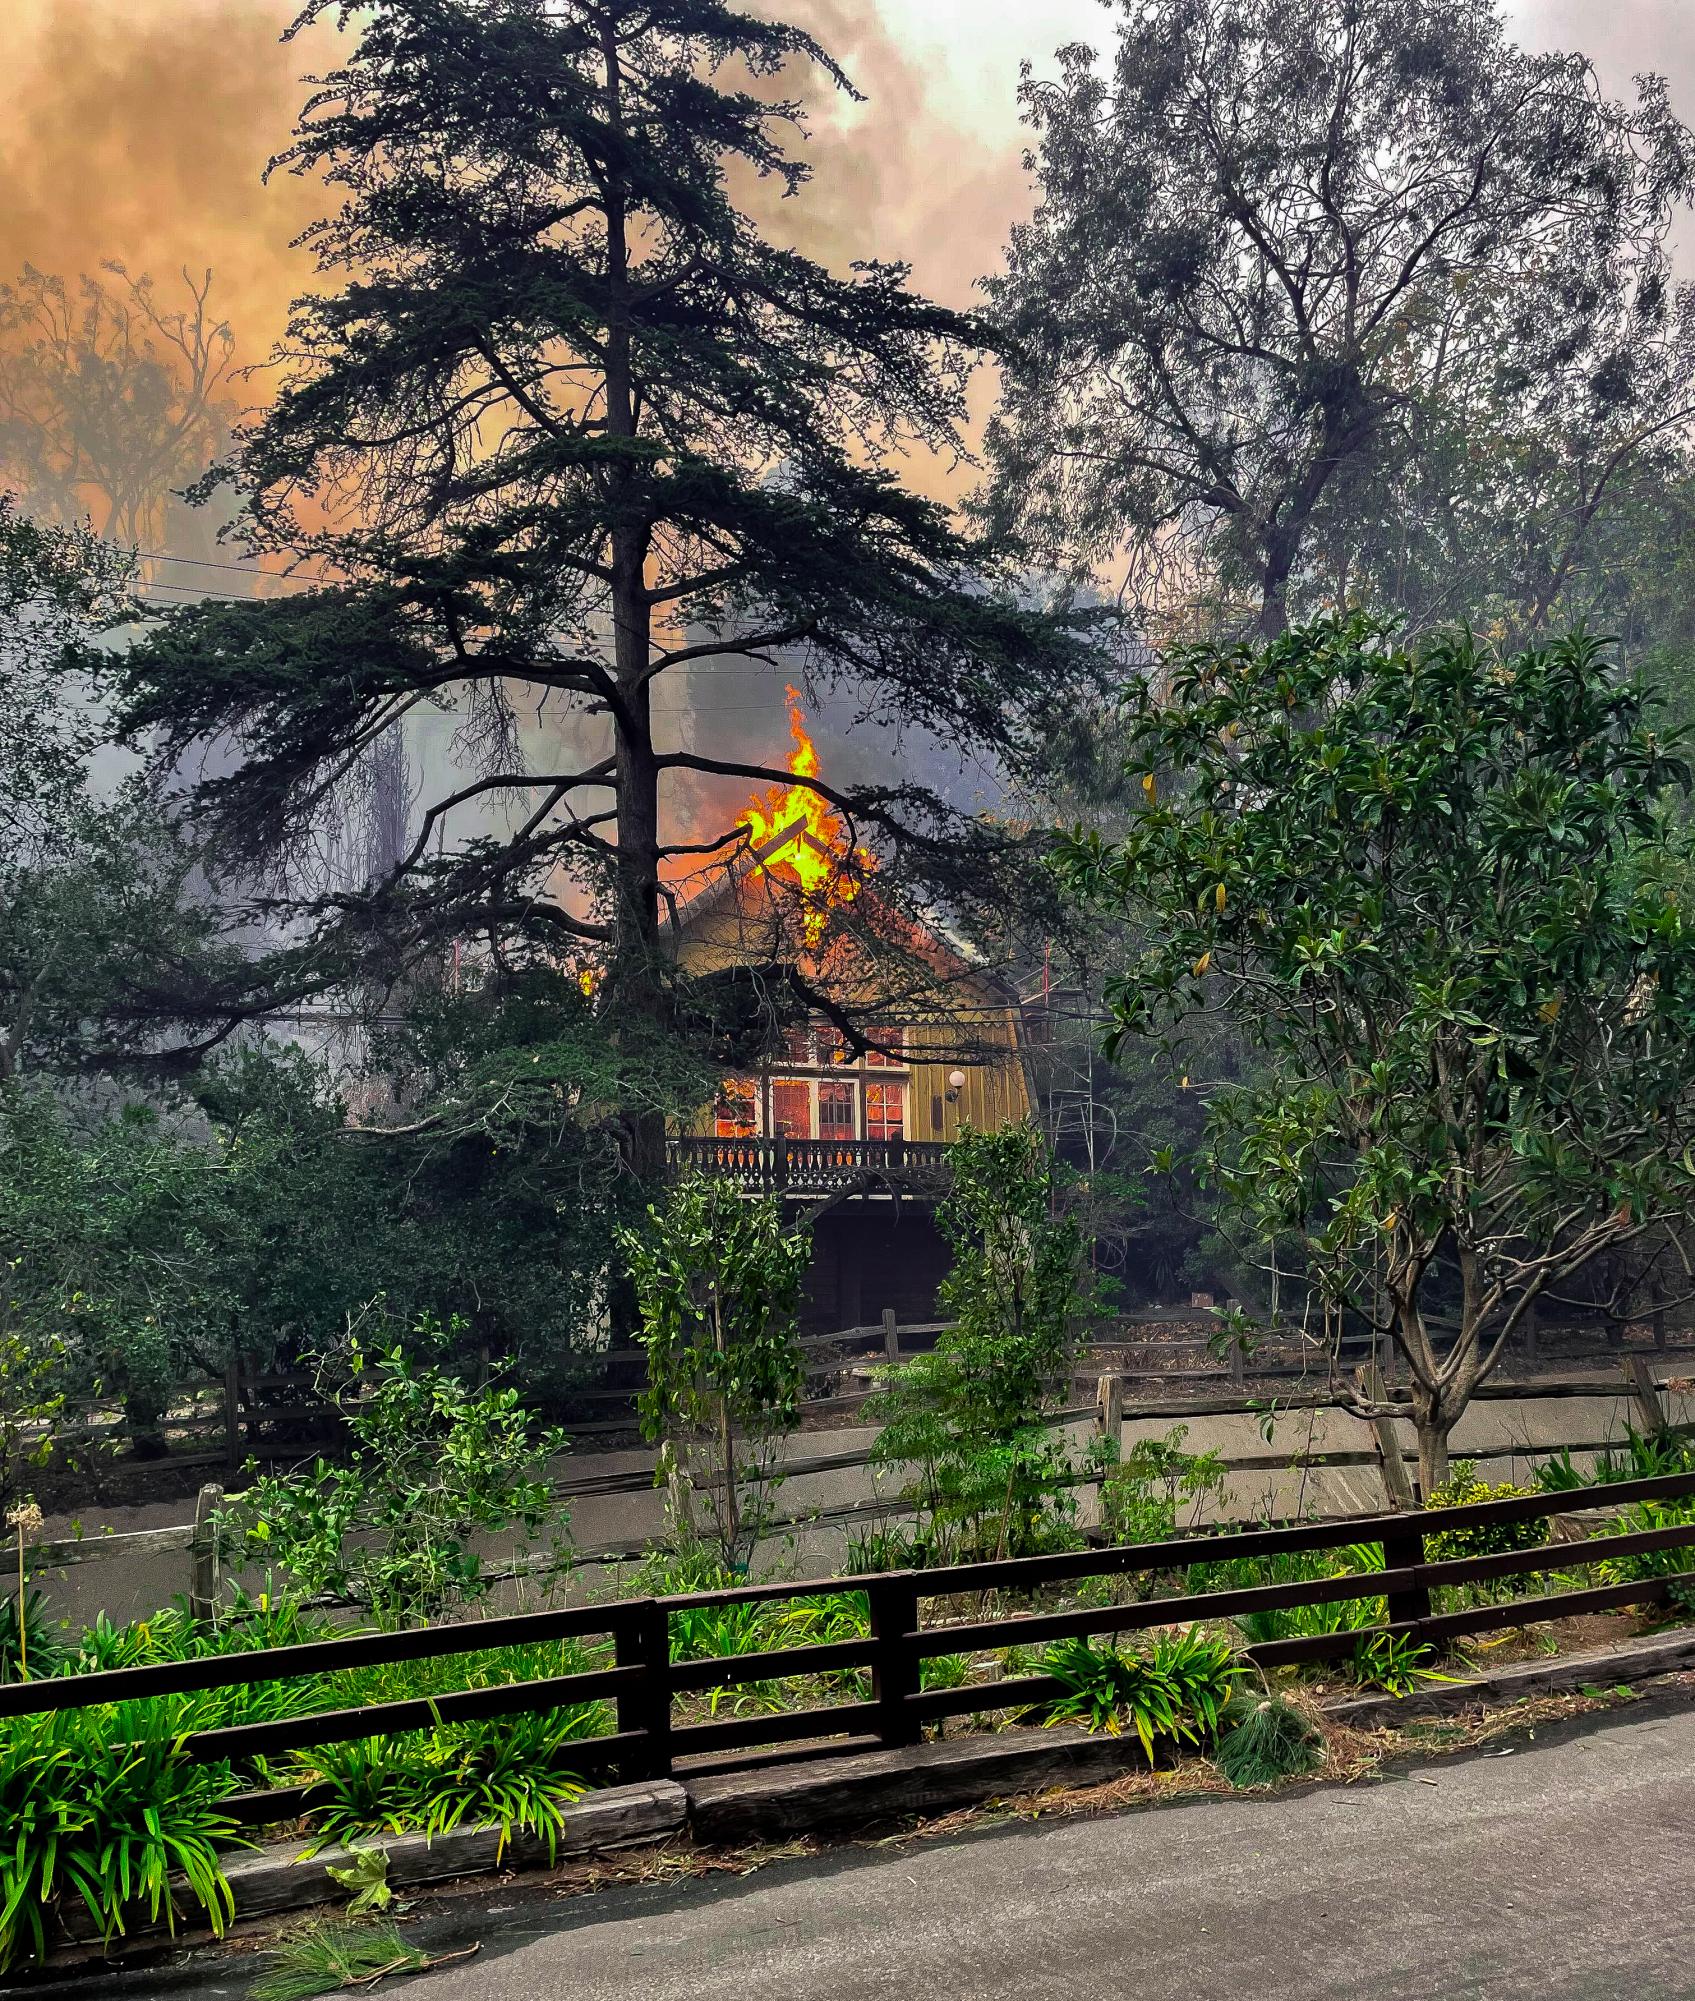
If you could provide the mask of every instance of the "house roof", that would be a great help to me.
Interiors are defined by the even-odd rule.
[[[676,940],[693,925],[732,901],[744,883],[794,841],[803,840],[822,856],[831,852],[810,830],[802,814],[757,846],[746,850],[691,897],[677,906],[668,926]],[[918,927],[922,945],[951,962],[949,972],[952,977],[967,976],[1006,985],[998,974],[984,962],[974,948],[933,918]],[[894,910],[887,900],[877,896],[874,883],[864,883],[854,905],[885,914],[904,929],[911,929],[914,922]]]

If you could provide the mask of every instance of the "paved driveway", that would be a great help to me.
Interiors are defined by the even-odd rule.
[[[1327,1996],[1492,2001],[1658,2001],[1695,1994],[1695,1711],[1644,1716],[1503,1756],[1434,1765],[1421,1777],[1268,1800],[1224,1800],[1112,1818],[1021,1826],[909,1851],[859,1849],[738,1879],[491,1913],[478,1901],[479,1954],[395,1988],[417,2001],[980,2001],[1324,2001]]]

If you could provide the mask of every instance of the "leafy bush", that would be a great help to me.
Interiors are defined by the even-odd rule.
[[[1607,1559],[1595,1566],[1601,1583],[1624,1584],[1674,1576],[1695,1567],[1695,1500],[1671,1502],[1646,1501],[1634,1504],[1612,1525],[1612,1533],[1624,1534],[1689,1524],[1690,1542]],[[1695,1613],[1695,1583],[1673,1584],[1669,1593],[1672,1605],[1686,1614]]]
[[[1066,1371],[1076,1330],[1093,1305],[1077,1219],[1062,1213],[1057,1168],[1041,1137],[1025,1124],[986,1134],[966,1128],[949,1151],[951,1187],[936,1220],[952,1251],[952,1266],[939,1295],[951,1323],[932,1353],[882,1372],[880,1392],[865,1415],[880,1427],[873,1462],[901,1470],[904,1496],[919,1515],[926,1560],[944,1563],[1039,1553],[1077,1546],[1075,1488],[1084,1471],[1044,1425],[1050,1380]]]
[[[1102,1523],[1109,1538],[1120,1545],[1169,1540],[1176,1535],[1181,1517],[1184,1528],[1197,1524],[1209,1500],[1217,1500],[1225,1490],[1226,1470],[1221,1456],[1215,1450],[1192,1455],[1182,1449],[1190,1428],[1178,1424],[1161,1439],[1140,1439],[1101,1480]]]
[[[181,1738],[197,1724],[184,1697],[19,1717],[0,1727],[0,1972],[24,1956],[41,1956],[52,1924],[69,1904],[81,1903],[106,1939],[121,1933],[137,1908],[175,1930],[180,1885],[219,1935],[233,1913],[233,1900],[218,1862],[218,1849],[236,1840],[235,1825],[218,1807],[238,1786],[228,1766],[185,1758]]]
[[[1453,1529],[1430,1534],[1424,1541],[1430,1561],[1446,1561],[1537,1547],[1544,1539],[1546,1523],[1541,1519],[1524,1522],[1508,1522]],[[1448,1481],[1433,1489],[1427,1503],[1431,1509],[1462,1507],[1529,1496],[1534,1490],[1507,1483],[1491,1485],[1478,1478],[1474,1461],[1454,1461]]]
[[[475,1603],[490,1589],[473,1538],[519,1527],[532,1536],[549,1527],[556,1555],[565,1531],[565,1513],[537,1469],[565,1444],[561,1432],[539,1430],[513,1390],[492,1385],[476,1391],[395,1345],[368,1356],[355,1337],[346,1352],[347,1378],[331,1392],[352,1440],[347,1464],[318,1461],[304,1477],[258,1480],[232,1518],[249,1555],[278,1563],[302,1596],[329,1594],[365,1608],[385,1628],[421,1623],[453,1604]],[[446,1339],[446,1330],[425,1319],[413,1329],[412,1344],[425,1351]]]
[[[1266,1696],[1258,1701],[1239,1696],[1225,1713],[1226,1728],[1220,1736],[1215,1756],[1221,1772],[1233,1787],[1252,1790],[1313,1771],[1323,1759],[1323,1736],[1314,1722],[1299,1708],[1282,1697]]]
[[[1597,1455],[1593,1471],[1586,1475],[1573,1464],[1569,1447],[1541,1462],[1534,1471],[1539,1490],[1546,1492],[1570,1492],[1629,1480],[1665,1477],[1695,1470],[1695,1439],[1682,1429],[1658,1434],[1642,1434],[1629,1425],[1622,1450],[1608,1450]]]
[[[648,1381],[639,1403],[643,1436],[663,1443],[662,1468],[679,1463],[704,1509],[704,1523],[673,1522],[673,1533],[691,1537],[703,1531],[727,1567],[746,1562],[766,1528],[780,1474],[780,1443],[795,1422],[805,1377],[798,1342],[798,1315],[810,1247],[810,1227],[787,1228],[778,1197],[749,1200],[732,1180],[698,1175],[675,1184],[661,1205],[650,1207],[642,1227],[619,1233],[641,1315]]]
[[[1087,1638],[1065,1639],[1048,1648],[1042,1658],[1042,1670],[1064,1683],[1068,1692],[1044,1706],[1043,1715],[1049,1723],[1078,1722],[1088,1729],[1118,1734],[1128,1726],[1138,1738],[1151,1764],[1160,1739],[1196,1743],[1213,1738],[1242,1671],[1229,1642],[1192,1629],[1177,1636],[1158,1636],[1146,1652],[1094,1647]]]

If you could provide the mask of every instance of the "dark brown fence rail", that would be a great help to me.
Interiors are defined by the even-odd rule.
[[[604,1635],[612,1639],[613,1666],[549,1679],[316,1713],[200,1733],[185,1740],[191,1756],[240,1762],[325,1743],[612,1698],[615,1730],[583,1741],[576,1755],[584,1773],[653,1776],[756,1756],[793,1758],[916,1741],[927,1721],[1024,1707],[1059,1693],[1060,1683],[1038,1674],[925,1691],[921,1663],[934,1657],[1382,1595],[1389,1617],[1378,1625],[1266,1642],[1245,1650],[1261,1666],[1328,1658],[1386,1633],[1438,1648],[1453,1638],[1619,1607],[1669,1603],[1674,1588],[1695,1586],[1695,1570],[1435,1613],[1430,1593],[1440,1587],[1586,1568],[1619,1556],[1695,1547],[1695,1522],[1646,1527],[1496,1554],[1428,1562],[1425,1539],[1440,1532],[1530,1522],[1600,1507],[1617,1514],[1637,1503],[1695,1496],[1695,1473],[1456,1508],[1364,1517],[923,1571],[753,1584],[725,1591],[629,1600],[395,1633],[364,1634],[276,1649],[0,1686],[0,1719],[384,1664],[466,1655],[556,1638]],[[669,1615],[691,1609],[810,1599],[848,1589],[866,1593],[870,1637],[683,1662],[670,1659]],[[1336,1550],[1363,1543],[1381,1546],[1384,1570],[1143,1600],[1119,1606],[1043,1609],[1041,1596],[1081,1579],[1140,1575],[1170,1579],[1197,1562]],[[675,1697],[844,1669],[870,1669],[871,1697],[784,1713],[676,1723]],[[233,1809],[249,1825],[289,1818],[312,1805],[310,1787],[243,1794]],[[977,1617],[959,1617],[962,1601],[976,1601]],[[1002,1609],[984,1617],[986,1594]],[[119,1715],[114,1731],[138,1726]]]

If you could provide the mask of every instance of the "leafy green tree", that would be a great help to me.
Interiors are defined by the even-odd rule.
[[[461,1368],[496,1356],[530,1396],[554,1402],[593,1366],[585,1354],[605,1309],[607,1271],[617,1228],[637,1211],[637,1191],[620,1163],[624,1120],[645,1106],[671,1112],[699,1095],[697,1072],[670,1047],[641,1044],[614,1051],[575,979],[536,968],[505,980],[467,975],[458,991],[414,991],[411,1010],[374,1044],[368,1071],[336,1077],[298,1048],[258,1045],[206,1065],[169,1098],[102,1109],[18,1084],[0,1093],[0,1243],[14,1267],[9,1298],[34,1339],[63,1341],[70,1374],[86,1393],[97,1381],[149,1423],[176,1383],[218,1375],[236,1355],[287,1368],[332,1344],[348,1318],[376,1302],[396,1335],[422,1314],[440,1312],[462,1333]]]
[[[212,920],[189,893],[196,857],[182,829],[133,781],[99,793],[90,779],[106,730],[84,649],[134,611],[132,562],[84,527],[52,527],[33,521],[0,492],[0,1084],[38,1070],[65,1074],[145,1061],[161,1026],[162,989],[180,987],[183,969],[205,962]]]
[[[874,1450],[875,1462],[910,1469],[907,1492],[925,1519],[928,1552],[940,1562],[1033,1553],[1065,1529],[1077,1469],[1043,1424],[1055,1378],[1066,1375],[1078,1331],[1093,1302],[1078,1220],[1060,1210],[1057,1167],[1041,1135],[1029,1125],[1010,1125],[992,1133],[964,1130],[949,1152],[951,1186],[937,1219],[954,1257],[938,1298],[951,1322],[934,1351],[888,1372],[868,1414],[882,1425]]]
[[[278,1565],[290,1590],[311,1599],[325,1593],[368,1611],[385,1628],[416,1625],[480,1601],[493,1586],[476,1543],[521,1531],[532,1538],[548,1530],[553,1556],[559,1558],[567,1520],[544,1475],[546,1461],[565,1445],[562,1432],[541,1429],[510,1386],[489,1385],[477,1390],[422,1357],[446,1345],[454,1331],[426,1317],[411,1329],[407,1343],[367,1352],[355,1328],[339,1354],[326,1359],[324,1386],[345,1421],[350,1447],[346,1462],[318,1462],[286,1478],[264,1477],[250,1486],[231,1513],[246,1557]]]
[[[277,870],[401,718],[427,704],[455,714],[461,770],[426,789],[414,839],[390,871],[358,892],[281,891],[295,930],[268,967],[270,996],[389,976],[464,938],[504,958],[582,956],[602,967],[601,1004],[621,1035],[653,1020],[692,1025],[661,923],[679,882],[746,849],[741,832],[695,829],[677,794],[790,781],[758,757],[706,758],[662,720],[713,662],[800,647],[814,682],[856,690],[866,715],[923,727],[1012,769],[1030,762],[1049,716],[1092,665],[1069,623],[1026,610],[997,555],[898,484],[890,465],[907,444],[951,448],[979,323],[914,296],[900,267],[864,264],[845,279],[763,238],[731,197],[742,175],[797,188],[807,170],[783,150],[801,115],[770,86],[791,63],[846,81],[808,34],[709,0],[381,0],[348,16],[354,51],[315,91],[279,167],[324,177],[337,205],[307,236],[326,282],[296,307],[275,402],[244,439],[237,466],[251,544],[335,581],[258,605],[190,607],[125,658],[119,675],[125,724],[170,763],[211,737],[231,743],[233,764],[194,792],[225,870]],[[983,893],[1012,836],[961,816],[916,782],[838,791],[807,780],[878,837],[882,896]],[[633,1128],[632,1153],[651,1171],[663,1133],[652,1116]],[[526,755],[518,718],[536,711],[548,726],[545,757]],[[309,0],[296,30],[338,11],[332,0]]]
[[[1494,0],[1126,0],[1108,63],[1080,44],[1061,51],[1058,79],[1024,81],[1041,196],[990,293],[1014,354],[993,439],[994,509],[1046,553],[1086,564],[1128,562],[1130,595],[1160,634],[1196,636],[1196,620],[1275,636],[1303,606],[1382,602],[1439,622],[1498,603],[1511,628],[1536,627],[1559,602],[1612,499],[1659,449],[1687,441],[1695,301],[1671,282],[1668,235],[1695,176],[1695,151],[1658,78],[1641,78],[1633,105],[1607,99],[1586,57],[1526,54],[1507,41]]]
[[[810,1248],[810,1230],[785,1226],[778,1198],[750,1199],[724,1178],[694,1177],[679,1182],[624,1239],[647,1356],[648,1383],[640,1402],[643,1434],[664,1444],[661,1478],[674,1468],[705,1501],[705,1529],[726,1567],[745,1565],[767,1525],[783,1439],[794,1426],[805,1376],[798,1341],[798,1315]],[[686,1539],[699,1530],[688,1520],[673,1522],[674,1532]]]
[[[1668,798],[1690,784],[1680,738],[1657,733],[1646,696],[1586,637],[1506,656],[1462,633],[1410,650],[1367,622],[1322,621],[1260,649],[1193,649],[1173,663],[1167,700],[1139,687],[1128,696],[1145,805],[1122,841],[1074,837],[1067,862],[1078,890],[1103,895],[1148,926],[1148,949],[1111,992],[1117,1036],[1164,1033],[1196,1007],[1223,1009],[1268,1063],[1255,1081],[1214,1094],[1209,1155],[1218,1186],[1254,1243],[1294,1234],[1324,1300],[1377,1326],[1406,1357],[1426,1494],[1446,1477],[1450,1431],[1546,1288],[1686,1212],[1692,1186],[1686,1135],[1695,1063],[1695,956],[1688,923],[1691,849]]]

